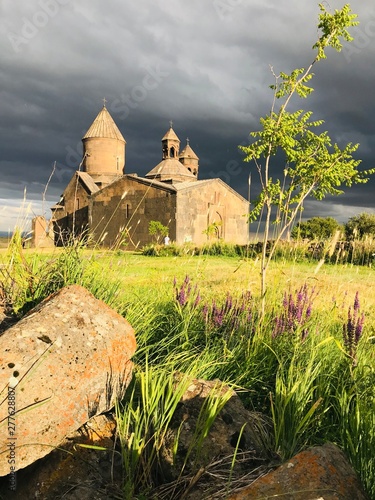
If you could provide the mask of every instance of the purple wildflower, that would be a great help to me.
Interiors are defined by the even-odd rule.
[[[306,311],[306,319],[309,319],[311,315],[312,309],[312,304],[310,303],[307,308]]]
[[[313,288],[310,293],[306,284],[297,291],[294,299],[292,292],[288,295],[285,291],[283,297],[283,311],[278,317],[276,315],[274,329],[272,335],[274,338],[284,333],[294,333],[298,330],[301,330],[302,334],[302,340],[304,340],[308,334],[308,329],[304,327],[312,312],[312,304],[315,291]]]
[[[219,331],[223,334],[229,336],[235,331],[242,327],[246,327],[248,323],[253,322],[252,305],[252,297],[250,292],[244,292],[240,299],[235,299],[228,293],[223,304],[218,304],[214,299],[210,305],[206,304],[205,305],[202,310],[203,318],[206,324],[207,330]]]
[[[359,295],[357,290],[354,301],[354,311],[358,311],[360,307],[359,300]]]
[[[201,300],[201,298],[199,292],[198,292],[195,299],[194,304],[194,308],[196,308],[199,304]]]
[[[202,311],[203,316],[206,323],[207,323],[208,319],[208,306],[209,305],[205,304]]]
[[[185,305],[187,301],[186,295],[184,287],[181,287],[181,288],[177,294],[177,296],[176,298],[180,306],[185,306]]]
[[[224,309],[224,310],[227,314],[232,308],[233,303],[232,298],[229,293],[227,295],[225,304]]]
[[[213,321],[215,326],[217,327],[221,327],[223,325],[223,321],[224,315],[223,316],[223,311],[221,308],[220,310],[216,309],[215,315],[213,317]]]
[[[197,302],[197,296],[199,296],[199,292],[196,285],[194,289],[192,294],[192,287],[189,276],[187,274],[179,289],[176,285],[176,278],[174,281],[175,292],[176,300],[179,304],[182,307],[186,306],[190,299],[192,300],[193,296],[196,295],[195,300],[194,298],[194,303]],[[200,297],[198,301],[199,303]]]
[[[362,336],[363,327],[365,318],[364,313],[360,314],[360,310],[359,295],[357,290],[354,301],[353,310],[351,306],[349,307],[348,312],[348,317],[347,321],[343,326],[343,337],[344,345],[348,354],[353,360],[353,366],[356,366],[357,362],[357,349],[359,341]]]

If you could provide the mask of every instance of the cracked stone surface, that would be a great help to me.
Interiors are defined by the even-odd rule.
[[[327,442],[324,446],[310,448],[300,453],[273,471],[257,479],[250,485],[228,496],[226,500],[243,500],[280,498],[287,500],[367,500],[357,476],[344,454],[338,447]]]
[[[93,416],[105,412],[113,406],[115,398],[122,395],[130,379],[132,367],[130,359],[136,348],[134,332],[130,324],[122,317],[101,301],[97,299],[83,287],[73,285],[63,289],[46,299],[12,327],[3,332],[0,338],[0,477],[9,474],[13,458],[17,470],[25,467],[49,453],[62,442],[65,436],[79,428]]]

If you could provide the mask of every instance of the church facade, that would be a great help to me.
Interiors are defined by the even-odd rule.
[[[114,247],[125,239],[129,248],[139,248],[153,241],[148,229],[150,221],[157,221],[168,227],[170,240],[179,244],[190,242],[199,245],[216,238],[231,243],[244,244],[248,243],[248,229],[247,216],[250,206],[245,199],[219,178],[198,180],[199,168],[199,159],[188,142],[181,152],[179,139],[171,126],[162,139],[162,160],[143,177],[125,172],[125,159],[126,141],[104,105],[83,138],[83,155],[82,162],[65,189],[58,203],[52,207],[55,243],[60,246],[72,236],[89,235],[93,242],[106,247]]]

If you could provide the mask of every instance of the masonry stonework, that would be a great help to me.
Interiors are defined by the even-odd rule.
[[[240,244],[248,244],[248,228],[247,217],[250,203],[220,179],[198,180],[199,159],[188,142],[180,154],[180,141],[171,126],[162,139],[162,161],[142,177],[124,172],[126,142],[107,110],[104,106],[83,138],[84,150],[82,169],[74,174],[58,203],[52,208],[56,243],[63,244],[71,236],[87,235],[94,243],[109,247],[114,247],[125,240],[128,248],[139,248],[152,242],[153,238],[149,233],[149,221],[158,221],[169,228],[169,238],[179,244],[190,242],[199,245],[213,239]]]

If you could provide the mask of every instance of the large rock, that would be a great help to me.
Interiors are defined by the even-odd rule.
[[[0,499],[15,500],[33,500],[37,498],[45,500],[59,499],[70,500],[99,500],[111,498],[121,498],[123,475],[121,453],[116,448],[116,424],[113,414],[111,412],[93,417],[79,429],[67,437],[61,445],[47,456],[17,472],[17,486],[14,492],[9,489],[9,477],[0,478]]]
[[[45,300],[15,325],[4,332],[0,338],[0,352],[1,360],[0,383],[1,398],[0,415],[0,476],[9,474],[14,463],[17,470],[23,468],[49,453],[62,442],[65,437],[80,427],[92,417],[111,408],[116,398],[122,395],[130,378],[132,365],[129,361],[135,350],[136,344],[133,329],[127,321],[102,302],[96,299],[83,287],[74,285],[65,288]],[[16,412],[14,416],[14,401]]]
[[[229,387],[218,380],[210,381],[199,379],[193,379],[178,405],[165,438],[161,453],[162,457],[160,461],[165,482],[176,482],[176,492],[179,488],[187,500],[210,498],[214,491],[222,491],[223,483],[227,486],[231,478],[233,480],[243,477],[248,471],[265,465],[270,460],[269,449],[265,444],[265,436],[272,433],[271,423],[267,417],[245,409],[238,395]],[[226,402],[209,429],[203,434],[204,428],[212,409],[218,396],[224,397]],[[235,452],[238,459],[235,464],[231,463]],[[175,451],[176,441],[179,445]],[[190,481],[193,476],[194,481]]]
[[[334,445],[329,443],[319,447],[314,447],[300,453],[273,471],[257,479],[250,485],[228,496],[226,500],[251,500],[259,498],[279,498],[285,500],[366,500],[366,497],[355,473],[342,451]]]

